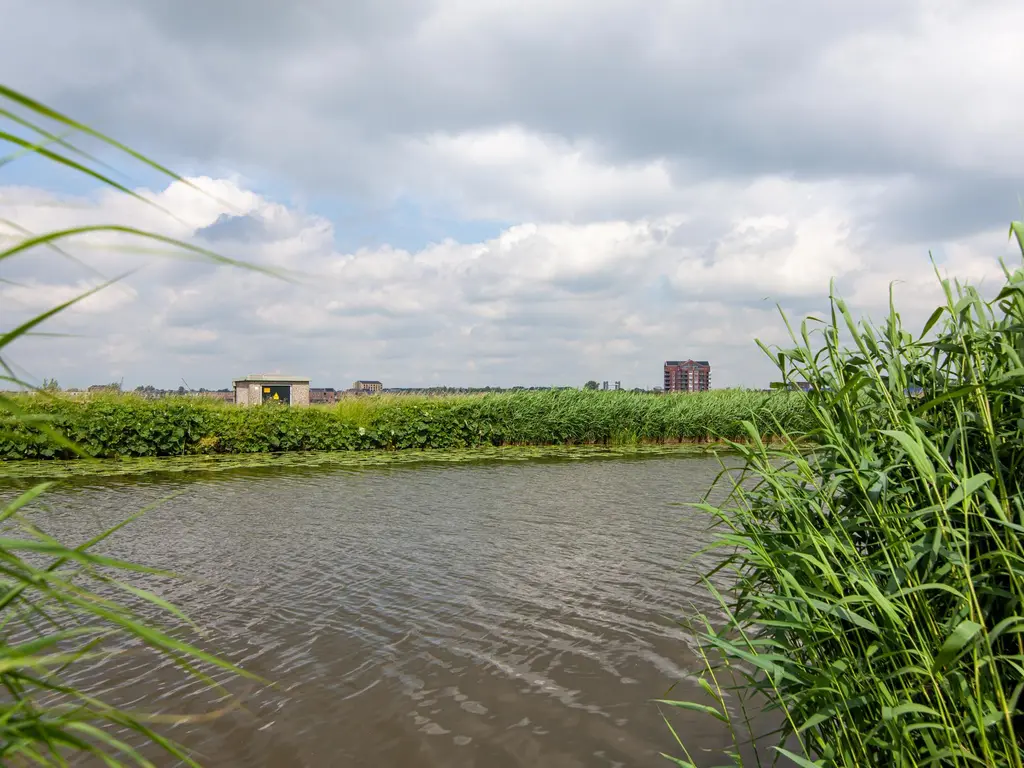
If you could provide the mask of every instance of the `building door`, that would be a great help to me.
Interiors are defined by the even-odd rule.
[[[263,391],[262,402],[266,403],[270,402],[288,405],[290,402],[290,386],[268,386],[264,385],[262,388]]]

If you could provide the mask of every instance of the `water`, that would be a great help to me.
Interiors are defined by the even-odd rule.
[[[186,581],[160,581],[154,586],[211,632],[210,641],[222,655],[277,684],[274,689],[232,683],[245,707],[211,721],[172,730],[207,766],[615,766],[668,765],[658,752],[679,753],[655,703],[675,683],[675,698],[698,697],[692,675],[701,668],[692,639],[673,622],[715,607],[695,578],[711,561],[685,564],[707,540],[706,519],[679,504],[698,500],[721,467],[712,457],[587,461],[547,461],[345,470],[332,469],[233,471],[191,479],[151,476],[144,480],[76,481],[51,495],[45,526],[68,543],[83,540],[151,502],[178,494],[114,536],[102,551],[189,575]],[[132,655],[78,680],[150,710],[203,711],[214,706],[207,693],[168,667]],[[674,710],[666,713],[701,765],[725,763],[718,751],[731,743],[725,729],[706,716]]]

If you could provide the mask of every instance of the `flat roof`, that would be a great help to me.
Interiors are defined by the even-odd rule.
[[[251,374],[246,377],[234,380],[235,384],[247,382],[254,382],[267,383],[271,382],[292,383],[307,383],[311,380],[307,377],[273,374]]]

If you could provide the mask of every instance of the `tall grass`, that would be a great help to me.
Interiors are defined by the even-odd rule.
[[[71,441],[94,457],[147,456],[178,456],[188,454],[434,448],[445,449],[511,445],[563,445],[695,441],[742,437],[744,422],[754,424],[760,435],[774,435],[780,428],[799,429],[808,424],[804,400],[800,394],[728,391],[666,396],[621,392],[593,392],[566,390],[428,398],[408,396],[381,396],[347,399],[332,407],[295,408],[267,407],[241,408],[188,397],[151,401],[131,396],[103,396],[86,400],[40,395],[16,398],[21,412],[46,420],[47,433],[14,418],[0,437],[0,459],[39,458],[71,458],[76,454],[59,440]]]
[[[95,553],[97,546],[122,526],[115,527],[77,545],[64,545],[40,529],[36,511],[50,484],[38,485],[5,504],[0,512],[0,765],[66,765],[75,753],[85,753],[106,766],[153,765],[141,750],[144,744],[188,765],[196,764],[183,749],[153,728],[159,723],[176,722],[176,718],[120,709],[68,683],[82,667],[95,664],[139,646],[173,661],[188,673],[213,685],[207,673],[217,669],[243,674],[240,670],[180,639],[180,634],[143,619],[133,606],[159,610],[177,630],[186,620],[180,612],[157,595],[133,584],[135,574],[158,572]],[[171,172],[29,97],[0,84],[0,143],[13,148],[12,154],[0,158],[0,169],[25,154],[34,154],[146,202],[108,174],[106,167],[69,138],[84,135],[182,182]],[[105,233],[146,239],[220,263],[234,263],[186,243],[125,226],[83,226],[39,234],[28,232],[15,222],[0,221],[0,265],[15,257],[32,258],[44,247],[73,260],[63,246],[77,235]],[[0,418],[7,433],[27,430],[70,454],[84,453],[71,437],[53,428],[46,413],[26,409],[23,399],[0,394]],[[30,386],[16,374],[7,354],[13,342],[30,340],[41,324],[110,283],[106,283],[0,332],[0,381],[20,387]]]
[[[792,441],[777,449],[759,442],[757,429],[748,428],[752,443],[734,446],[746,460],[746,478],[721,479],[733,484],[730,501],[722,506],[702,505],[720,527],[716,545],[726,551],[720,570],[733,578],[734,588],[718,593],[727,620],[719,627],[706,618],[700,641],[707,664],[701,683],[711,703],[666,701],[669,705],[702,711],[733,726],[739,742],[745,737],[744,702],[752,691],[781,717],[782,731],[768,737],[779,753],[804,766],[1024,766],[1021,696],[1024,678],[1024,269],[1006,270],[1006,283],[995,299],[987,302],[974,288],[942,279],[946,300],[916,337],[905,331],[894,305],[880,328],[857,322],[833,291],[830,317],[814,332],[810,321],[791,331],[793,347],[769,351],[786,378],[810,381],[815,390],[806,397],[812,428],[788,436],[813,439],[816,450],[804,456]],[[1024,255],[1024,224],[1010,228]],[[680,765],[694,765],[682,742],[682,757],[670,758]],[[911,387],[922,387],[922,396],[907,396]]]

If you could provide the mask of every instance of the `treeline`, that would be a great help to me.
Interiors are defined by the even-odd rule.
[[[190,398],[148,400],[128,394],[101,396],[85,400],[43,395],[27,395],[17,398],[20,409],[32,419],[7,418],[0,429],[0,459],[65,459],[79,456],[68,442],[96,458],[169,456],[211,453],[249,453],[303,451],[435,449],[512,445],[615,444],[646,442],[702,441],[740,436],[742,420],[752,420],[765,435],[806,427],[805,395],[798,393],[766,393],[732,390],[654,397],[627,392],[589,392],[568,390],[445,397],[383,396],[350,399],[329,407],[292,408],[270,405],[244,409]]]

